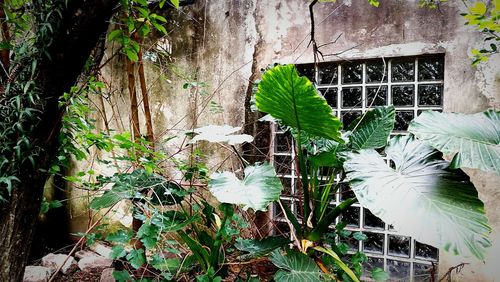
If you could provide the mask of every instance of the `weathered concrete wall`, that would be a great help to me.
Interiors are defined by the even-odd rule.
[[[471,66],[471,60],[467,54],[482,41],[479,34],[463,24],[463,19],[459,14],[465,7],[458,1],[451,1],[437,10],[419,9],[414,1],[382,1],[379,8],[373,8],[365,1],[339,1],[335,3],[319,3],[315,9],[317,44],[332,42],[340,35],[336,43],[325,46],[320,50],[325,54],[339,54],[325,59],[333,61],[363,58],[362,59],[440,53],[445,53],[445,72],[444,111],[472,113],[489,108],[498,108],[500,104],[499,77],[498,66],[500,61],[498,56],[477,68]],[[236,126],[254,120],[242,120],[245,89],[249,89],[249,80],[259,77],[259,70],[274,62],[287,63],[309,63],[313,61],[312,48],[308,48],[310,23],[307,1],[288,0],[284,1],[201,1],[191,10],[202,20],[204,27],[191,35],[201,41],[194,52],[198,55],[196,64],[202,77],[215,86],[232,72],[237,71],[217,94],[225,99],[224,105],[230,114],[219,120]],[[497,190],[500,176],[468,170],[485,204],[488,217],[493,228],[492,237],[494,244],[484,265],[469,258],[456,257],[442,251],[440,257],[440,269],[443,274],[448,268],[461,262],[470,262],[458,279],[462,281],[493,281],[500,273],[497,265],[500,260],[500,208],[495,203],[500,200],[500,195]]]
[[[251,89],[251,82],[260,76],[260,69],[274,62],[287,63],[309,63],[313,61],[312,48],[308,47],[310,28],[308,1],[289,0],[271,1],[242,0],[224,1],[199,1],[195,4],[171,15],[176,20],[169,34],[173,52],[171,61],[165,61],[163,69],[154,64],[147,65],[147,76],[157,142],[177,132],[209,124],[228,124],[236,127],[255,123],[251,115],[245,115]],[[324,57],[330,61],[402,56],[438,53],[445,53],[444,110],[467,113],[500,107],[500,75],[498,69],[499,55],[475,69],[467,53],[481,41],[479,34],[465,25],[459,13],[465,8],[460,1],[450,1],[437,10],[420,9],[414,0],[382,1],[379,8],[372,7],[365,1],[339,1],[335,3],[320,3],[315,6],[316,38],[319,45],[334,41],[338,37],[337,42],[321,48],[323,54],[337,54]],[[469,258],[455,257],[442,251],[440,258],[441,273],[460,262],[472,262],[462,272],[459,281],[491,281],[500,276],[500,206],[496,205],[500,200],[500,194],[497,190],[500,176],[468,170],[485,204],[488,217],[493,228],[492,237],[494,244],[485,264],[475,262]],[[128,111],[128,93],[125,76],[118,77],[113,73],[124,66],[115,60],[106,70],[114,91],[115,110],[109,108],[107,112],[120,115],[120,121],[112,126],[121,130],[130,130]],[[206,82],[206,95],[192,95],[181,86],[189,81]],[[213,147],[209,165],[216,167],[229,153]],[[214,100],[224,108],[224,112],[215,114],[205,110],[208,100]]]

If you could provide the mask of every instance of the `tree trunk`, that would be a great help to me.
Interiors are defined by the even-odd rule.
[[[109,21],[119,0],[71,0],[62,12],[62,18],[52,36],[52,43],[46,50],[51,59],[46,56],[38,64],[36,84],[44,104],[39,121],[34,127],[30,141],[32,145],[40,150],[40,154],[34,156],[34,167],[30,165],[24,165],[18,173],[21,183],[14,186],[11,197],[4,203],[0,203],[0,281],[22,281],[25,265],[27,261],[37,219],[39,213],[44,184],[47,177],[46,171],[56,154],[63,110],[59,108],[58,99],[75,84],[89,56],[99,39],[107,30]]]

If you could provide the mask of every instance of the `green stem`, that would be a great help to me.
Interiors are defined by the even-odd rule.
[[[350,198],[344,201],[336,207],[321,220],[308,235],[307,238],[312,241],[316,241],[320,240],[321,236],[328,228],[333,221],[342,213],[353,204],[357,202],[357,198]]]
[[[301,177],[301,181],[303,193],[303,208],[304,206],[303,225],[305,229],[310,212],[310,208],[309,203],[310,205],[309,185],[307,172],[305,160],[302,152],[301,131],[302,130],[298,129],[297,138],[297,154],[299,161],[299,166]]]

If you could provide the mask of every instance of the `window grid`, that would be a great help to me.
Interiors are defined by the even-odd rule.
[[[438,72],[438,79],[426,80],[420,78],[419,60],[429,61],[429,57],[412,57],[410,62],[407,57],[402,59],[413,64],[413,81],[393,81],[393,62],[397,67],[399,58],[386,60],[386,74],[384,82],[367,82],[367,65],[374,61],[358,61],[353,63],[361,64],[361,81],[356,83],[343,83],[343,75],[344,63],[336,64],[337,77],[333,76],[329,83],[321,84],[321,65],[315,74],[314,81],[320,82],[316,87],[322,93],[326,94],[330,91],[336,91],[335,105],[325,97],[332,108],[334,114],[344,119],[346,113],[358,112],[361,114],[369,110],[368,87],[379,89],[378,95],[385,95],[382,93],[385,86],[386,93],[385,105],[393,104],[393,86],[409,86],[414,88],[411,97],[414,103],[410,106],[395,105],[396,113],[403,112],[411,112],[412,116],[410,120],[417,116],[421,110],[429,110],[442,111],[443,99],[443,73]],[[353,254],[357,251],[363,251],[370,260],[382,259],[383,265],[373,265],[383,268],[391,277],[391,281],[425,281],[429,280],[429,274],[416,273],[423,267],[437,267],[438,252],[435,248],[419,243],[412,238],[400,234],[387,224],[383,222],[383,228],[366,227],[365,216],[368,210],[356,203],[352,207],[358,210],[357,220],[358,226],[348,225],[345,229],[354,232],[359,231],[368,236],[382,236],[382,253],[378,253],[368,250],[369,244],[369,239],[357,242],[356,248],[350,249],[349,253]],[[276,166],[288,165],[290,167],[278,169],[278,174],[282,179],[290,182],[289,193],[281,197],[284,201],[289,203],[291,210],[300,217],[298,210],[300,197],[296,188],[297,175],[295,157],[295,147],[291,136],[285,137],[287,133],[276,126],[271,126],[271,145],[273,156],[272,160]],[[439,102],[432,105],[421,105],[419,100],[420,96],[419,87],[433,86],[438,90]],[[355,88],[361,88],[361,102],[345,108],[342,89]],[[404,241],[408,241],[408,255],[391,253],[390,238],[399,238]],[[274,206],[273,214],[277,223],[283,222],[280,206]],[[417,255],[417,251],[423,248],[429,248],[430,257],[422,257]],[[277,142],[277,138],[285,139],[289,142],[287,150],[283,150]],[[431,60],[435,59],[438,66],[443,67],[443,56],[433,56]],[[339,205],[342,191],[336,195],[332,205]],[[291,161],[287,164],[279,163],[278,158],[288,157]],[[395,130],[395,134],[407,134],[405,129]],[[399,264],[406,264],[406,266],[397,268]],[[398,275],[398,269],[403,272]],[[373,103],[374,108],[378,103]],[[334,180],[338,182],[338,176]],[[419,248],[417,244],[424,246]],[[369,277],[369,271],[365,276]]]

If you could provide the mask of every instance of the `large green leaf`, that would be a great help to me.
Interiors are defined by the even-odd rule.
[[[256,94],[256,105],[260,111],[268,113],[273,117],[280,120],[283,124],[297,129],[306,131],[310,134],[343,142],[340,138],[340,133],[341,123],[333,114],[325,99],[319,95],[310,81],[305,77],[299,77],[294,65],[279,65],[267,71],[263,74],[262,79],[258,86],[258,90]]]
[[[283,255],[280,251],[274,251],[270,257],[271,262],[280,269],[275,273],[274,280],[277,282],[298,282],[309,281],[307,282],[324,281],[321,279],[322,275],[320,270],[314,261],[306,255],[302,253],[292,250],[290,250],[287,255]]]
[[[244,171],[245,176],[242,181],[238,179],[234,173],[229,172],[215,173],[211,176],[211,180],[209,184],[209,188],[211,192],[220,202],[233,204],[242,205],[244,210],[251,208],[254,210],[266,211],[269,204],[274,201],[278,200],[283,188],[281,181],[277,177],[273,166],[266,164],[251,166],[246,167]]]
[[[488,238],[490,231],[484,212],[483,204],[478,198],[477,192],[467,176],[461,170],[449,170],[449,163],[441,159],[441,153],[421,141],[415,139],[411,136],[398,136],[391,139],[386,150],[387,156],[396,164],[394,169],[388,166],[380,155],[375,150],[362,150],[358,153],[352,152],[347,154],[347,158],[344,165],[350,185],[361,205],[369,209],[374,214],[393,226],[404,234],[410,235],[419,241],[432,245],[442,247],[455,253],[470,253],[482,260],[486,248],[491,245]]]
[[[426,142],[446,154],[456,154],[455,158],[453,163],[455,167],[469,167],[492,171],[500,173],[500,111],[488,110],[488,111],[470,115],[455,113],[443,113],[427,111],[423,113],[410,124],[409,129],[417,138]]]
[[[395,121],[395,111],[394,106],[388,106],[386,107],[377,107],[367,112],[357,120],[351,123],[349,130],[354,130],[350,136],[351,148],[356,150],[363,149],[369,149],[380,148],[386,145],[388,137],[393,129]]]
[[[239,238],[235,244],[235,246],[238,250],[248,253],[237,257],[242,260],[246,260],[251,258],[255,258],[264,256],[276,249],[284,246],[290,243],[290,239],[278,236],[276,237],[271,236],[265,238],[261,240],[253,239],[243,239]]]

